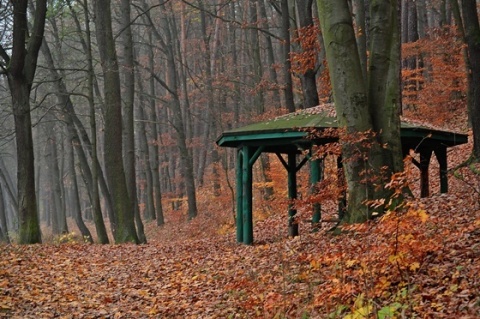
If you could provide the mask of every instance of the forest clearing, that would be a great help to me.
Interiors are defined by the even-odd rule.
[[[202,213],[194,221],[186,222],[180,215],[167,215],[167,224],[160,229],[152,222],[145,224],[149,244],[91,245],[82,243],[78,237],[64,236],[62,244],[58,238],[47,244],[22,246],[14,245],[3,246],[0,253],[0,317],[5,318],[465,318],[480,318],[480,219],[478,177],[464,169],[464,181],[450,175],[450,193],[413,200],[411,209],[402,213],[392,213],[376,221],[346,227],[344,234],[334,235],[327,225],[313,234],[308,223],[300,224],[300,236],[293,238],[287,236],[285,210],[265,212],[255,226],[255,244],[251,246],[237,244],[228,205],[210,203],[206,196],[202,202]],[[460,164],[469,153],[471,144],[452,149],[450,167]]]

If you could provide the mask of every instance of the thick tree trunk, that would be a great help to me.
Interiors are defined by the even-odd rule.
[[[112,30],[112,24],[110,2],[109,0],[95,0],[95,9],[96,17],[95,22],[97,39],[104,78],[105,114],[105,130],[104,145],[106,174],[115,210],[115,219],[116,223],[115,238],[116,243],[132,242],[137,243],[139,242],[135,227],[134,214],[132,210],[131,200],[129,196],[126,181],[126,177],[122,157],[123,153],[122,136],[122,109],[119,71]]]
[[[398,56],[396,37],[398,33],[396,19],[397,10],[396,1],[371,1],[370,62],[367,76],[368,84],[363,81],[362,65],[359,55],[351,16],[347,0],[318,0],[319,13],[330,72],[339,126],[345,129],[346,135],[341,136],[343,163],[348,191],[348,206],[344,221],[348,223],[361,222],[371,217],[373,212],[364,202],[378,198],[387,198],[388,194],[383,187],[375,187],[379,184],[384,185],[385,180],[389,179],[392,173],[401,170],[396,164],[402,161],[400,144],[398,102],[398,75],[396,76],[398,60],[390,61],[392,57]],[[384,149],[380,146],[388,139],[388,147]],[[384,165],[391,170],[383,174]]]
[[[351,142],[342,141],[343,163],[348,191],[348,211],[345,217],[348,222],[359,222],[368,219],[369,215],[368,209],[363,203],[368,197],[369,190],[362,180],[367,167],[365,155],[368,151],[358,135],[366,132],[372,128],[372,123],[369,115],[367,89],[366,84],[363,80],[362,69],[360,61],[352,22],[347,1],[340,0],[324,1],[318,1],[320,19],[332,84],[335,104],[339,126],[345,128],[348,135],[357,135]]]
[[[383,146],[379,149],[381,154],[377,165],[374,170],[380,180],[378,182],[382,185],[389,181],[392,174],[403,171],[403,159],[400,135],[400,114],[401,110],[399,81],[400,73],[400,40],[397,5],[396,1],[371,1],[372,5],[371,9],[370,54],[368,75],[369,101],[369,108],[373,124],[373,130],[377,135],[378,144]],[[387,198],[391,193],[384,188],[376,193],[374,198]],[[386,171],[382,171],[381,167],[386,167]]]
[[[16,136],[17,158],[17,179],[19,226],[19,244],[37,243],[41,242],[41,235],[36,203],[34,157],[29,96],[37,66],[38,52],[42,43],[47,7],[46,0],[40,0],[36,2],[36,10],[31,16],[27,15],[28,0],[23,0],[13,1],[13,45],[11,49],[11,58],[7,54],[7,50],[1,46],[1,54],[9,66],[7,70],[8,83],[11,93]],[[34,18],[33,27],[29,30],[27,20],[30,16]]]
[[[144,231],[144,226],[139,211],[136,182],[135,161],[134,102],[135,95],[134,56],[133,39],[131,27],[130,8],[131,5],[130,0],[121,0],[121,10],[120,23],[122,30],[121,37],[123,45],[123,58],[122,69],[124,89],[122,98],[124,103],[123,112],[124,138],[124,157],[125,173],[128,192],[131,203],[131,210],[135,216],[135,222],[137,229],[138,238],[141,243],[146,243],[146,239]]]
[[[30,91],[29,85],[20,80],[14,79],[9,81],[11,88],[14,112],[16,138],[17,152],[17,185],[19,209],[19,243],[24,244],[41,243],[40,223],[38,219],[36,198],[34,160],[33,143],[31,127],[30,105],[29,101]]]
[[[364,79],[366,82],[367,62],[367,32],[366,11],[365,0],[352,0],[352,12],[354,16],[355,20],[356,34],[357,43],[363,74]]]
[[[468,88],[468,107],[471,125],[473,133],[473,155],[477,160],[480,159],[480,30],[479,21],[477,13],[476,0],[462,0],[462,5],[461,5],[464,22],[464,28],[468,54],[468,66],[471,75]]]

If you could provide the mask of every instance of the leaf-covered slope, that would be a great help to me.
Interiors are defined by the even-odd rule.
[[[290,239],[273,240],[252,246],[237,245],[231,236],[222,236],[201,240],[185,240],[163,245],[154,243],[142,246],[128,245],[106,246],[77,244],[21,246],[4,246],[0,257],[0,317],[11,318],[273,318],[281,315],[290,318],[325,318],[332,314],[334,319],[363,312],[373,314],[386,309],[398,315],[403,312],[409,317],[434,318],[475,318],[480,316],[480,214],[471,198],[459,194],[437,196],[424,202],[426,210],[415,208],[401,216],[391,215],[378,222],[354,227],[339,237],[323,231]],[[257,232],[269,231],[258,227]],[[263,225],[274,223],[271,219]]]
[[[224,235],[214,234],[220,224],[213,213],[203,213],[191,223],[176,222],[170,215],[167,225],[160,229],[151,224],[147,225],[150,243],[146,245],[96,245],[74,244],[19,246],[2,246],[0,253],[0,318],[480,318],[480,214],[478,178],[469,168],[463,168],[450,177],[450,193],[413,201],[406,211],[390,214],[374,222],[349,227],[339,236],[327,231],[332,224],[325,224],[318,233],[310,233],[311,227],[306,221],[300,224],[301,237],[287,238],[285,216],[277,212],[255,224],[255,246],[236,245],[233,230]],[[458,166],[468,155],[469,145],[449,151],[450,167]],[[438,191],[438,177],[431,176],[432,193]],[[418,194],[418,181],[412,178],[412,191]],[[431,172],[434,176],[439,168],[433,164]]]

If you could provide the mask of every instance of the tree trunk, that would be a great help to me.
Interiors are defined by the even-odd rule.
[[[367,34],[366,11],[365,0],[352,0],[352,12],[355,18],[355,24],[357,37],[357,43],[362,69],[364,79],[366,82],[367,62]]]
[[[469,115],[473,133],[473,155],[477,160],[480,159],[480,30],[479,21],[477,13],[476,0],[462,0],[461,5],[462,10],[465,36],[468,54],[468,67],[471,75],[468,88],[468,104]]]
[[[126,177],[122,157],[123,153],[122,136],[122,109],[119,71],[115,47],[112,30],[112,22],[111,15],[110,0],[95,0],[95,9],[96,17],[95,22],[97,39],[104,78],[105,116],[105,134],[104,138],[105,166],[106,174],[115,210],[115,220],[116,224],[115,235],[115,242],[120,243],[131,242],[138,243],[139,241],[135,228],[134,213],[131,209],[132,205],[128,193],[126,181]]]
[[[294,112],[295,108],[293,92],[293,88],[292,77],[290,72],[291,68],[290,55],[291,42],[290,35],[290,18],[288,0],[281,0],[281,13],[282,17],[281,22],[281,31],[283,42],[282,51],[283,69],[284,91],[284,96],[287,109],[290,112]]]
[[[308,67],[301,76],[301,80],[304,102],[303,108],[310,108],[319,105],[319,100],[316,83],[316,72],[314,67]],[[297,4],[299,20],[299,34],[301,41],[306,40],[311,43],[312,39],[302,39],[305,37],[313,36],[315,35],[304,31],[309,31],[314,28],[314,24],[312,12],[312,8],[313,0],[297,0]],[[306,45],[302,45],[302,48],[307,51],[316,49],[308,44]]]
[[[49,124],[46,133],[47,137],[46,160],[48,168],[48,183],[52,197],[51,207],[52,217],[52,231],[54,235],[64,234],[68,233],[68,229],[66,219],[66,215],[62,203],[61,181],[58,158],[57,143],[54,124]],[[50,115],[50,118],[53,122],[53,115]]]
[[[69,138],[68,149],[69,154],[68,163],[68,169],[70,174],[71,188],[71,202],[68,204],[71,208],[74,219],[79,230],[82,236],[83,240],[93,243],[93,239],[90,231],[85,224],[82,217],[78,186],[76,170],[75,169],[75,161],[74,148],[71,140]]]
[[[16,212],[18,209],[18,204],[15,189],[16,188],[11,177],[10,172],[7,168],[3,159],[0,158],[0,178],[3,180],[4,184],[4,191],[6,188],[6,193],[8,194],[13,206],[14,206]]]
[[[82,173],[91,203],[92,211],[98,239],[100,243],[105,244],[109,242],[108,236],[106,230],[101,209],[98,187],[98,173],[99,171],[105,196],[107,209],[111,217],[112,232],[114,231],[113,212],[109,193],[106,189],[106,185],[101,172],[97,157],[95,114],[95,109],[93,101],[93,69],[91,52],[89,48],[90,40],[90,31],[88,25],[89,17],[88,12],[85,12],[87,29],[86,34],[87,39],[86,52],[88,68],[87,79],[87,98],[90,110],[90,122],[93,127],[91,130],[92,134],[92,141],[91,143],[82,122],[78,118],[75,112],[75,109],[68,93],[64,80],[57,71],[48,43],[45,40],[41,48],[45,60],[49,68],[50,76],[54,81],[58,94],[59,105],[63,106],[63,119],[66,125],[69,143],[73,146],[77,154]],[[92,159],[92,168],[90,169],[86,153],[82,147],[79,134],[76,127],[82,132],[83,142],[86,148],[89,148]]]
[[[132,205],[130,209],[134,214],[138,237],[140,243],[146,243],[146,239],[142,220],[139,211],[136,182],[135,161],[134,103],[135,93],[134,56],[133,39],[131,26],[130,0],[122,0],[120,9],[121,13],[120,19],[121,21],[120,25],[122,29],[121,37],[123,45],[123,56],[122,71],[124,82],[124,91],[122,97],[124,103],[123,112],[124,138],[124,158],[125,172],[128,194]]]
[[[7,224],[5,207],[4,196],[3,187],[1,183],[0,184],[0,242],[9,243],[10,243],[10,239],[9,237]]]
[[[348,190],[348,208],[343,221],[349,223],[362,222],[371,217],[373,212],[364,202],[372,199],[385,198],[387,203],[389,193],[375,185],[385,185],[385,181],[390,179],[391,174],[402,170],[396,164],[402,162],[400,143],[398,103],[398,73],[397,60],[392,61],[391,57],[397,55],[396,49],[397,21],[396,23],[397,10],[396,1],[371,1],[370,62],[367,76],[368,84],[363,80],[362,65],[359,55],[351,16],[347,0],[317,0],[319,13],[331,78],[339,126],[345,130],[346,135],[341,135],[343,163]],[[385,149],[381,147],[388,138],[388,145]],[[384,176],[383,170],[384,166],[390,168]]]
[[[273,46],[272,41],[272,37],[266,34],[264,38],[265,42],[266,58],[268,70],[269,77],[272,84],[273,84],[270,90],[272,93],[272,101],[278,104],[274,105],[277,107],[281,107],[280,100],[280,96],[279,91],[276,85],[278,83],[278,79],[277,72],[275,68],[275,58]],[[267,15],[265,4],[265,0],[258,0],[258,5],[260,20],[260,27],[266,30],[271,29],[268,23],[269,19]],[[311,2],[312,0],[308,0]]]
[[[19,244],[41,243],[41,234],[37,210],[35,182],[34,155],[29,97],[36,69],[39,50],[42,42],[47,8],[47,0],[40,0],[36,2],[36,9],[33,15],[34,22],[29,34],[27,9],[28,5],[28,0],[13,1],[13,44],[11,57],[9,58],[5,49],[0,47],[1,54],[9,66],[7,70],[8,82],[11,94],[15,126],[17,153],[17,180],[19,223]]]
[[[181,104],[178,94],[177,69],[175,61],[174,49],[173,44],[172,27],[168,21],[168,16],[166,15],[162,18],[163,24],[163,31],[166,37],[164,50],[166,51],[167,65],[167,83],[168,90],[171,96],[171,100],[169,104],[173,117],[173,127],[175,131],[178,149],[180,154],[180,169],[183,182],[184,180],[188,206],[188,220],[197,216],[197,209],[195,189],[195,183],[193,171],[193,163],[191,154],[187,146],[187,138],[185,132],[184,120],[181,110]]]

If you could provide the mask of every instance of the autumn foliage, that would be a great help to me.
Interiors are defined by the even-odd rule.
[[[455,174],[463,179],[451,177],[451,193],[409,202],[402,209],[365,224],[343,227],[340,236],[330,231],[331,223],[322,223],[318,232],[311,232],[313,226],[303,219],[299,220],[301,237],[288,238],[286,234],[286,203],[281,188],[273,201],[258,200],[255,209],[255,243],[252,247],[235,244],[230,198],[226,191],[212,203],[212,194],[201,190],[202,214],[187,225],[179,212],[167,213],[167,224],[161,229],[147,223],[147,233],[150,243],[146,245],[90,245],[82,243],[79,238],[67,237],[46,245],[20,246],[12,245],[2,247],[0,262],[0,317],[7,318],[478,318],[480,314],[480,285],[478,274],[480,270],[480,214],[477,176],[466,167]],[[469,150],[467,145],[450,153],[450,168],[461,162]],[[284,183],[282,171],[273,160],[271,176],[274,183]],[[415,172],[410,172],[408,179],[415,192]],[[264,185],[259,183],[255,186],[258,193]]]
[[[239,245],[235,241],[234,224],[234,171],[229,151],[222,151],[222,164],[215,164],[221,180],[220,191],[212,189],[215,178],[211,165],[202,186],[197,189],[199,216],[185,223],[185,205],[173,205],[184,200],[168,193],[164,198],[166,224],[158,229],[154,222],[146,222],[147,245],[88,245],[76,234],[45,238],[48,244],[27,246],[7,245],[0,247],[0,318],[348,318],[464,318],[480,318],[480,210],[479,167],[473,166],[454,169],[469,157],[471,144],[449,150],[449,194],[439,194],[438,164],[432,159],[430,184],[433,196],[419,200],[419,177],[417,168],[408,162],[405,175],[391,183],[393,188],[407,183],[415,197],[410,199],[401,207],[367,223],[342,227],[334,231],[339,192],[335,156],[326,158],[325,180],[317,186],[324,191],[321,195],[309,195],[308,171],[301,170],[298,177],[300,197],[296,203],[301,236],[293,238],[287,236],[287,207],[286,172],[274,155],[270,159],[270,171],[263,172],[258,162],[254,168],[254,246]],[[404,46],[404,58],[416,58],[415,67],[403,70],[405,115],[440,124],[465,129],[465,82],[459,42],[451,41],[450,29],[432,32],[430,41],[420,41]],[[321,202],[323,223],[311,225],[311,204]],[[307,67],[311,57],[298,55],[294,67],[298,73]],[[315,33],[305,29],[308,40],[300,45],[316,48]],[[267,199],[263,191],[273,187],[275,193]],[[324,72],[318,81],[328,83],[328,72]],[[264,113],[268,119],[281,110],[277,109]],[[165,138],[162,143],[170,147],[175,143]],[[320,95],[327,100],[329,89]],[[245,114],[245,122],[252,119]]]

